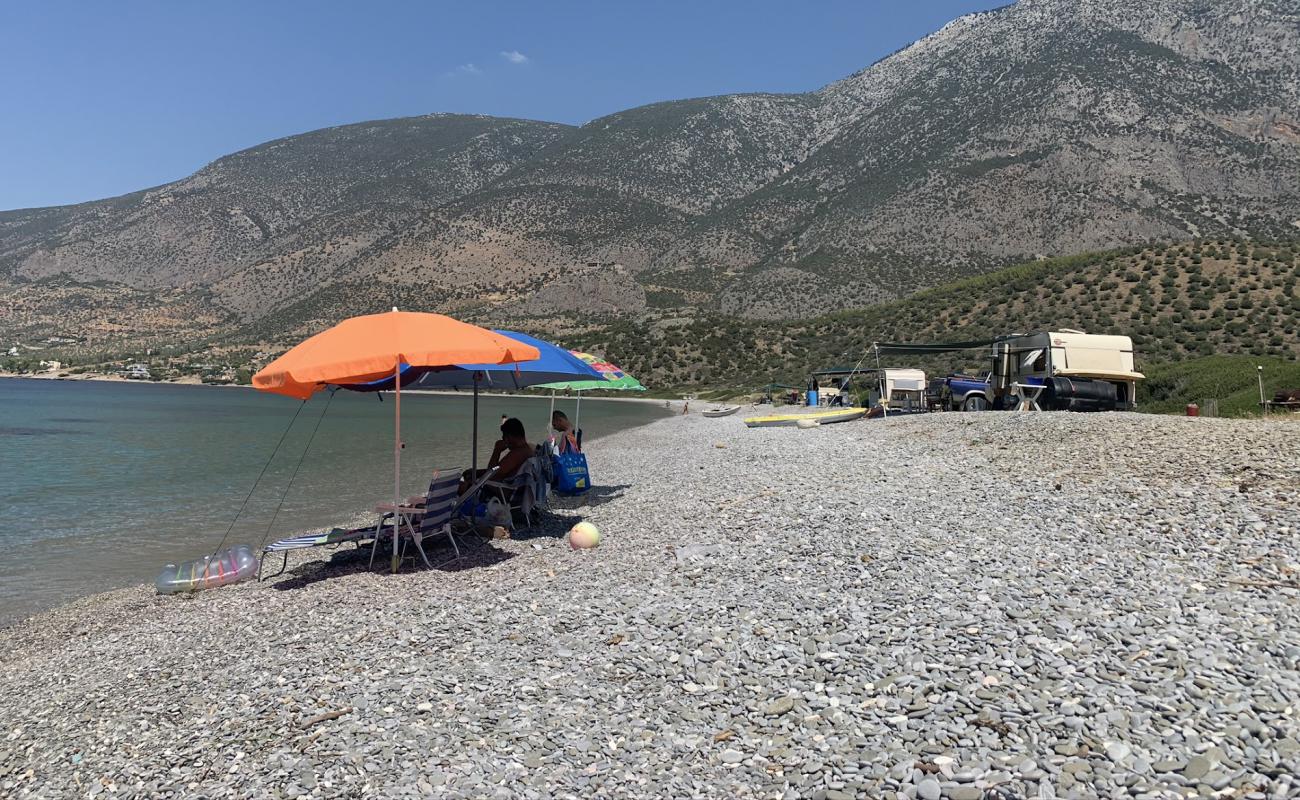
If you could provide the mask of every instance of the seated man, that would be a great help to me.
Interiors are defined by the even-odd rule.
[[[556,434],[556,446],[559,453],[571,452],[581,452],[580,443],[571,423],[563,411],[555,410],[552,415],[551,425]]]
[[[534,447],[527,441],[523,424],[518,418],[508,418],[500,427],[502,438],[495,443],[487,468],[497,467],[498,471],[492,480],[504,481],[513,477],[528,459],[534,455]],[[459,491],[463,494],[473,482],[488,470],[480,470],[476,475],[470,470],[466,470],[462,477]]]

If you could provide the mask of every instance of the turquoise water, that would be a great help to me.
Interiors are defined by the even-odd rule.
[[[191,559],[216,547],[300,404],[294,400],[239,388],[13,379],[0,379],[0,505],[5,523],[0,529],[0,624],[81,595],[152,580],[165,562]],[[393,398],[339,391],[330,401],[323,393],[306,403],[228,540],[256,545],[294,532],[351,520],[393,493]],[[471,397],[402,394],[403,494],[421,494],[434,468],[463,469],[470,465]],[[480,398],[479,464],[487,461],[502,414],[521,417],[532,441],[545,431],[549,399],[523,396]],[[581,407],[585,441],[662,417],[663,410],[650,404],[587,400]],[[319,420],[319,429],[291,487],[286,487]],[[555,405],[574,417],[574,400],[558,398]],[[267,529],[283,496],[283,506],[273,527]]]

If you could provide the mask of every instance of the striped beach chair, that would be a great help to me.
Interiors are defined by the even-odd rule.
[[[334,528],[328,531],[312,533],[282,539],[269,545],[263,549],[258,569],[258,581],[262,580],[261,570],[269,555],[278,553],[283,555],[281,570],[265,577],[272,578],[282,574],[287,568],[287,558],[290,551],[325,546],[335,547],[350,542],[360,544],[364,540],[374,539],[375,533],[372,528],[350,529]]]
[[[397,507],[379,505],[375,510],[387,513],[375,528],[376,542],[381,528],[386,521],[391,521],[398,539],[399,557],[403,557],[407,543],[413,543],[426,567],[433,568],[422,545],[425,540],[446,534],[456,554],[453,560],[461,558],[460,546],[451,525],[452,521],[465,499],[475,496],[497,471],[495,467],[485,472],[464,494],[458,492],[461,475],[459,470],[443,473],[435,472],[422,504],[410,504]],[[372,549],[370,564],[373,568],[375,553]]]

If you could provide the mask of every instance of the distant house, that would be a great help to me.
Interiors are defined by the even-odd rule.
[[[62,362],[55,360],[43,360],[39,362],[40,366],[50,372],[58,372],[62,367]]]
[[[152,377],[149,369],[147,365],[136,363],[127,366],[122,372],[123,376],[129,379],[140,380],[147,380]]]
[[[17,346],[13,346],[7,350],[7,356],[15,357],[20,354],[19,348]]]

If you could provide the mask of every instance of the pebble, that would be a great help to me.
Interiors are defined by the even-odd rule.
[[[1214,766],[1212,761],[1203,755],[1196,755],[1189,759],[1186,764],[1181,770],[1181,773],[1184,778],[1194,781],[1200,780],[1208,774]]]

